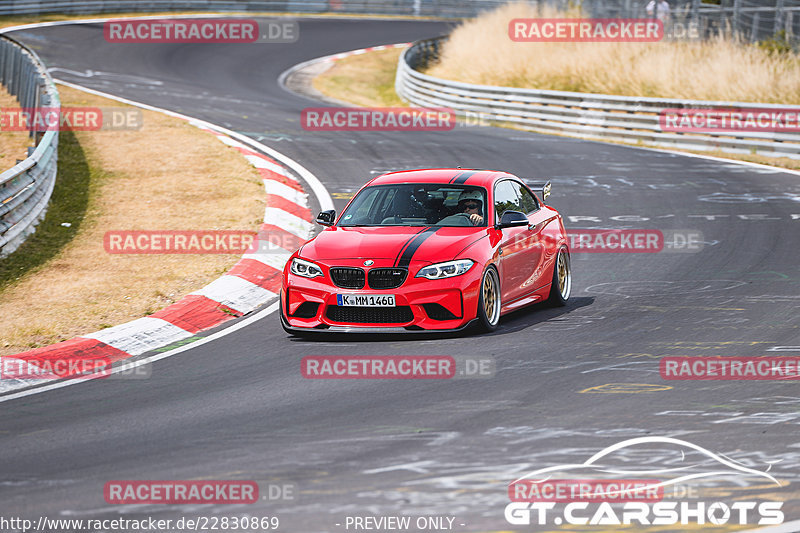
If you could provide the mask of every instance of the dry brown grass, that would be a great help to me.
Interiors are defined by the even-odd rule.
[[[0,173],[10,168],[16,164],[17,160],[21,160],[27,158],[27,146],[33,146],[33,139],[30,138],[27,132],[13,131],[0,131]],[[9,94],[4,87],[0,86],[0,109],[15,108],[19,108],[20,105],[16,98]]]
[[[403,50],[399,48],[394,48],[345,57],[337,61],[330,69],[314,78],[313,87],[325,95],[361,106],[388,107],[405,105],[395,92],[394,87],[396,68],[399,57]]]
[[[375,88],[389,86],[394,83],[394,76],[399,50],[371,52],[342,59],[326,72],[314,79],[314,87],[329,97],[359,105],[381,106],[407,105],[399,102],[397,96],[393,91],[390,95]],[[736,160],[746,161],[795,170],[800,170],[800,161],[787,158],[768,157],[756,154],[733,154],[717,150],[712,151],[688,151],[694,153]],[[638,143],[629,143],[606,141],[622,145],[643,146]],[[520,129],[509,123],[499,123],[498,125],[515,129]],[[654,145],[653,148],[666,149]]]
[[[512,3],[464,23],[454,31],[444,48],[440,62],[428,70],[429,74],[443,78],[480,84],[638,96],[794,104],[800,103],[800,59],[795,55],[772,55],[757,47],[722,39],[700,42],[610,43],[524,43],[511,41],[508,35],[508,22],[514,18],[559,17],[565,14],[551,11],[539,11],[533,6],[522,3]]]
[[[85,218],[75,238],[52,260],[8,286],[0,294],[0,356],[52,343],[147,315],[177,300],[218,277],[237,261],[238,255],[109,255],[103,249],[103,233],[113,229],[257,229],[262,219],[265,199],[262,182],[256,170],[235,150],[224,145],[212,135],[201,131],[185,122],[154,112],[144,111],[144,125],[141,131],[75,132],[91,171],[89,203]],[[121,104],[62,86],[60,90],[64,106],[117,106]]]

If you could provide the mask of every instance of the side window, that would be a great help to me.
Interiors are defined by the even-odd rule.
[[[499,221],[503,213],[508,210],[520,211],[520,200],[518,195],[512,182],[508,180],[505,180],[498,183],[495,188],[494,195],[494,202],[497,221]]]
[[[516,182],[511,182],[520,198],[520,211],[527,215],[539,209],[538,203],[536,199],[526,187]]]

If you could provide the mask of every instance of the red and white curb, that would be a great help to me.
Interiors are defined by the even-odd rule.
[[[252,253],[245,254],[226,274],[175,303],[149,316],[48,346],[10,356],[3,356],[0,361],[12,361],[15,366],[23,362],[32,374],[38,368],[58,368],[56,361],[80,361],[82,368],[92,367],[93,361],[100,365],[114,363],[182,340],[246,314],[277,299],[281,283],[282,268],[295,249],[312,235],[314,227],[306,193],[295,175],[300,175],[311,188],[323,210],[333,208],[332,200],[320,181],[300,165],[282,154],[244,136],[204,121],[60,81],[64,85],[136,106],[160,112],[189,121],[193,125],[216,136],[221,141],[237,150],[257,169],[263,180],[266,192],[266,208],[258,239],[258,248]],[[21,389],[40,384],[41,379],[0,379],[0,393]],[[67,369],[60,377],[78,376]]]
[[[407,43],[401,43],[382,45],[340,53],[317,59],[323,61],[336,61],[346,57],[365,54],[365,53],[375,51],[398,48],[406,48],[414,43],[409,42]]]

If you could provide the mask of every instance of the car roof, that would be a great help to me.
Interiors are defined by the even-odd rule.
[[[379,185],[403,183],[445,183],[472,185],[488,187],[499,177],[516,177],[505,172],[490,170],[451,168],[437,168],[435,169],[421,169],[392,172],[374,178],[368,185]]]

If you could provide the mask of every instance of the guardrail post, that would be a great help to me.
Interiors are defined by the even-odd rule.
[[[735,39],[740,35],[741,13],[741,0],[734,0],[733,5],[732,35]]]
[[[760,12],[756,11],[754,14],[752,24],[750,38],[750,42],[753,43],[758,40],[758,29],[760,21]]]
[[[780,30],[782,25],[785,7],[784,4],[784,0],[777,0],[775,14],[775,18],[774,25],[773,34],[778,34]]]

